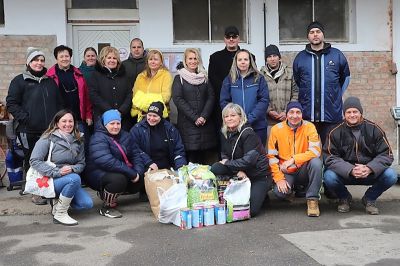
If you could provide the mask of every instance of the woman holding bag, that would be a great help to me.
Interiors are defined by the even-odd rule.
[[[258,214],[261,208],[268,191],[271,185],[271,180],[267,176],[268,162],[265,154],[265,150],[260,141],[258,136],[247,122],[246,114],[239,104],[229,103],[222,111],[223,126],[221,130],[221,152],[222,160],[213,164],[210,170],[217,176],[226,176],[231,177],[236,176],[240,179],[249,178],[251,182],[250,203],[250,213],[252,217]]]
[[[52,120],[48,128],[37,142],[32,152],[30,159],[30,166],[44,176],[53,178],[56,198],[52,200],[52,206],[53,222],[58,224],[69,225],[76,225],[79,223],[68,215],[68,210],[70,206],[74,209],[88,209],[92,207],[93,203],[91,198],[85,190],[81,188],[81,178],[79,175],[84,169],[85,165],[84,144],[73,115],[72,111],[64,109],[56,114]],[[48,156],[50,156],[52,162],[56,166],[52,166],[46,162]],[[48,155],[52,143],[52,150],[50,155]]]

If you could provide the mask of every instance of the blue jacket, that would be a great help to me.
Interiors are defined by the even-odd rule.
[[[222,110],[228,103],[232,102],[240,105],[244,110],[247,116],[248,121],[251,125],[253,129],[260,129],[267,128],[266,112],[269,104],[269,90],[265,78],[260,73],[256,82],[255,79],[255,72],[249,74],[243,78],[239,75],[235,83],[232,83],[231,78],[229,75],[224,79],[221,90],[220,99],[220,105]]]
[[[342,121],[342,97],[350,81],[350,72],[347,60],[341,51],[335,48],[331,47],[329,43],[326,43],[319,57],[311,48],[309,43],[304,50],[298,53],[293,63],[293,75],[299,89],[298,101],[302,104],[303,110],[303,119],[315,122],[325,122],[336,123]]]
[[[163,119],[159,122],[164,124],[169,142],[169,152],[170,156],[169,161],[175,164],[171,166],[176,170],[182,166],[187,164],[184,147],[181,137],[178,131],[169,121]],[[136,148],[140,150],[140,157],[143,159],[144,165],[147,169],[153,162],[150,156],[149,157],[150,151],[150,126],[145,119],[138,123],[130,130],[130,134],[132,137],[136,145]]]
[[[96,123],[96,130],[93,136],[91,137],[89,145],[89,156],[85,171],[85,181],[91,188],[99,190],[101,187],[101,178],[108,172],[122,173],[129,178],[134,178],[138,174],[142,176],[144,173],[144,167],[142,158],[140,157],[140,153],[136,150],[132,138],[128,132],[121,130],[117,136],[113,137],[108,132],[101,122]],[[127,166],[121,153],[117,146],[113,141],[114,138],[124,151],[129,161],[134,166],[130,167]]]

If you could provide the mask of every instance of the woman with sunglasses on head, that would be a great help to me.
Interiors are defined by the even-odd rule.
[[[125,67],[122,65],[119,52],[115,47],[107,46],[100,51],[98,62],[95,66],[96,70],[89,79],[88,83],[90,90],[90,96],[93,106],[95,121],[97,123],[104,112],[115,108],[121,115],[122,119],[121,123],[124,130],[129,131],[133,124],[129,113],[131,109],[132,97],[132,89],[129,84],[129,79],[126,73]]]
[[[88,87],[83,75],[80,70],[71,64],[72,58],[72,48],[62,45],[60,45],[54,48],[54,56],[56,60],[56,64],[51,67],[47,72],[47,75],[55,81],[59,88],[65,104],[65,107],[70,109],[73,112],[77,119],[76,123],[81,132],[88,137],[88,126],[92,125],[93,122],[92,117],[92,106],[89,98]]]

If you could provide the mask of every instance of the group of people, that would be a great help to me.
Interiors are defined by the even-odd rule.
[[[349,97],[343,105],[342,98],[350,79],[349,66],[343,53],[324,41],[325,29],[320,22],[312,22],[307,29],[308,45],[295,57],[293,68],[283,64],[278,46],[270,45],[265,48],[265,66],[257,70],[255,56],[249,51],[239,47],[240,38],[238,29],[234,26],[226,27],[224,34],[225,49],[210,55],[208,73],[204,68],[199,50],[191,47],[185,50],[182,64],[177,66],[177,75],[173,78],[165,65],[162,52],[156,49],[145,50],[141,39],[136,38],[131,41],[129,58],[121,63],[118,50],[112,46],[104,47],[97,56],[96,49],[89,47],[84,52],[84,60],[78,69],[71,64],[72,49],[61,44],[54,49],[56,64],[47,71],[43,50],[29,47],[26,58],[26,70],[11,81],[7,97],[7,107],[14,118],[18,138],[23,148],[25,159],[25,171],[31,166],[44,175],[54,177],[56,199],[51,199],[53,222],[73,226],[78,222],[68,215],[68,208],[84,209],[93,207],[93,201],[85,190],[81,188],[81,177],[87,185],[96,190],[103,203],[99,211],[101,215],[112,218],[123,217],[117,209],[117,198],[124,193],[139,193],[141,199],[146,200],[143,178],[145,171],[169,168],[177,169],[189,162],[212,165],[210,170],[219,178],[249,178],[252,183],[250,201],[252,217],[258,214],[271,187],[278,198],[286,198],[294,192],[306,195],[308,216],[319,216],[319,193],[323,180],[326,193],[331,192],[339,199],[338,212],[349,212],[352,198],[345,186],[350,184],[371,185],[362,199],[368,213],[377,215],[376,199],[397,180],[397,174],[390,167],[394,158],[384,132],[377,125],[363,117],[363,111],[359,98]],[[171,97],[178,110],[177,127],[168,120]],[[51,145],[53,167],[45,161]],[[43,204],[47,199],[35,198],[36,203]]]

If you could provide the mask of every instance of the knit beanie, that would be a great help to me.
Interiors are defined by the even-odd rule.
[[[349,97],[344,101],[343,108],[343,112],[344,114],[346,110],[350,108],[355,108],[359,110],[362,115],[363,113],[363,109],[359,98],[352,96],[350,97]]]
[[[45,55],[43,51],[42,51],[38,48],[33,47],[29,47],[27,48],[26,61],[26,65],[28,66],[31,61],[37,56],[41,56],[45,57]]]
[[[307,28],[307,36],[311,29],[316,28],[320,29],[324,35],[325,33],[324,27],[320,22],[316,21],[314,21],[310,23]]]
[[[159,101],[151,103],[148,109],[148,113],[154,113],[158,115],[162,118],[163,117],[164,105],[162,102]]]
[[[266,58],[271,55],[277,55],[280,59],[281,57],[281,55],[279,50],[277,46],[272,44],[268,46],[265,49],[265,58]]]
[[[112,121],[118,120],[117,121],[121,122],[121,116],[118,110],[114,109],[107,110],[109,111],[104,112],[102,116],[103,124],[105,126]]]
[[[296,101],[292,101],[287,104],[286,113],[288,113],[290,109],[295,108],[301,109],[300,110],[303,114],[303,109],[301,104],[298,102]]]

